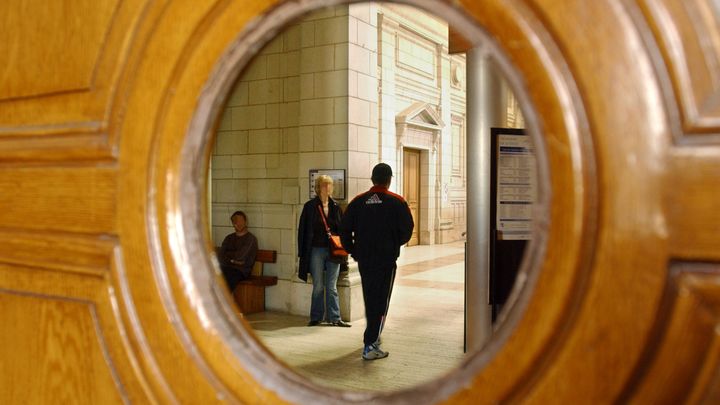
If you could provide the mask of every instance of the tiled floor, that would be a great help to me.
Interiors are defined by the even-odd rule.
[[[246,318],[265,345],[284,362],[300,374],[319,384],[341,389],[364,391],[369,390],[396,390],[411,387],[438,377],[458,365],[463,356],[463,323],[464,243],[404,248],[398,263],[398,272],[382,341],[383,349],[390,352],[389,358],[373,361],[361,361],[362,336],[365,324],[364,320],[352,322],[352,328],[324,327],[306,327],[308,318],[269,312],[250,315]]]

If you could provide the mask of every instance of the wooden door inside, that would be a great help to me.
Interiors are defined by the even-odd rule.
[[[419,235],[419,231],[421,228],[420,220],[421,190],[421,151],[415,149],[403,148],[403,194],[409,206],[415,225],[411,238],[407,245],[408,247],[420,244]]]
[[[483,45],[482,53],[495,57],[527,109],[528,133],[535,138],[544,172],[545,206],[537,244],[530,246],[522,274],[525,286],[496,336],[483,353],[469,353],[465,365],[442,379],[400,393],[355,392],[323,389],[291,372],[263,348],[231,305],[213,260],[203,209],[208,150],[219,122],[245,117],[260,122],[279,111],[248,107],[229,118],[219,116],[219,107],[249,57],[282,26],[319,7],[343,2],[322,0],[168,1],[0,1],[4,27],[0,32],[0,78],[0,319],[4,320],[0,336],[0,403],[201,403],[224,400],[237,403],[438,403],[716,403],[720,402],[720,209],[720,80],[720,11],[715,0],[651,0],[405,1],[441,15],[463,34],[449,41],[454,50]],[[294,60],[347,64],[342,43],[292,50]],[[427,92],[436,91],[442,63],[411,73],[428,81]],[[293,274],[293,243],[276,245],[283,267]],[[422,38],[422,53],[430,54],[446,45]],[[364,18],[370,27],[376,19],[339,11],[339,19]],[[283,111],[313,110],[292,101]],[[369,74],[370,52],[363,48],[362,59]],[[285,87],[300,86],[298,77],[289,77]],[[293,205],[292,188],[282,196]],[[315,43],[315,35],[295,44]],[[317,57],[326,48],[330,57]]]

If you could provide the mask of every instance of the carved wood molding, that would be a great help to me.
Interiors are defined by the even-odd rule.
[[[44,165],[27,167],[21,163],[19,167],[8,164],[0,166],[0,203],[4,207],[0,212],[0,223],[4,227],[14,229],[25,229],[37,232],[55,232],[87,234],[113,234],[115,229],[115,218],[117,190],[118,185],[117,170],[113,167],[104,167],[84,162],[73,162],[63,167],[49,167]]]
[[[660,47],[663,58],[669,72],[680,110],[683,130],[688,134],[720,133],[720,7],[714,0],[640,0],[639,4],[651,27],[653,35]],[[666,69],[660,66],[661,71]]]
[[[116,261],[118,249],[116,241],[97,241],[64,235],[64,242],[57,239],[29,242],[37,246],[48,247],[47,243],[58,243],[58,247],[51,248],[52,252],[67,254],[65,263],[75,258],[86,261],[86,265],[53,264],[54,255],[46,253],[27,265],[18,263],[10,264],[5,256],[0,263],[0,318],[12,325],[13,335],[23,339],[11,353],[19,358],[25,357],[40,363],[28,369],[37,370],[41,363],[82,364],[88,367],[86,359],[93,358],[95,364],[92,368],[63,372],[63,365],[50,380],[63,381],[62,385],[53,389],[61,394],[74,389],[65,387],[80,383],[88,378],[97,382],[73,394],[71,402],[83,398],[94,397],[89,402],[103,402],[115,398],[124,403],[156,401],[147,376],[152,374],[152,367],[146,367],[153,360],[139,356],[147,346],[136,329],[137,321],[133,311],[135,306],[123,292],[122,280],[117,288],[113,279],[122,279],[122,266]],[[66,352],[69,339],[75,339],[83,337],[80,353]],[[43,325],[43,320],[31,315],[35,311],[52,315],[47,325]],[[18,331],[24,329],[25,320],[32,333],[26,336]],[[16,311],[24,316],[16,323],[11,318]],[[28,339],[42,344],[42,350],[29,344]],[[64,353],[56,360],[46,352]],[[0,400],[8,397],[7,389],[0,392]],[[33,374],[31,385],[38,384],[38,378]],[[66,334],[68,338],[58,338],[57,334]],[[80,247],[72,248],[73,242],[79,243]],[[22,305],[17,305],[19,299],[26,302]],[[18,243],[24,241],[16,237]],[[92,247],[99,249],[93,253]]]
[[[720,146],[687,146],[673,147],[665,180],[664,203],[666,208],[668,231],[670,238],[671,257],[684,260],[720,261],[720,249],[718,245],[720,238],[720,210],[717,205],[720,200]]]
[[[34,332],[23,335],[19,333],[3,338],[3,344],[13,346],[14,350],[4,355],[3,362],[12,368],[14,374],[13,383],[3,385],[2,398],[12,403],[35,402],[45,402],[51,398],[60,402],[94,402],[108,400],[128,402],[128,396],[118,376],[117,368],[111,358],[108,343],[103,334],[103,327],[99,321],[96,303],[91,300],[72,298],[62,295],[37,294],[0,288],[0,314],[7,327],[11,324],[16,331],[25,330]],[[29,379],[36,388],[30,391],[24,388]],[[93,373],[94,381],[90,382],[81,376]],[[34,359],[31,364],[21,360],[31,355]],[[33,352],[42,347],[39,354]]]
[[[108,140],[108,135],[103,129],[103,123],[94,123],[85,128],[89,129],[86,133],[78,132],[79,127],[69,127],[70,133],[62,133],[59,127],[50,127],[52,132],[58,131],[51,136],[39,135],[32,130],[22,132],[30,135],[22,135],[22,141],[19,140],[18,132],[12,129],[8,130],[15,135],[3,137],[0,130],[0,162],[59,162],[67,160],[80,161],[114,161],[114,151]]]
[[[651,403],[718,403],[720,399],[720,289],[720,263],[703,263],[675,262],[670,264],[670,271],[663,304],[656,320],[655,333],[656,339],[649,344],[646,351],[633,376],[619,402]]]
[[[652,68],[668,66],[676,94],[686,94],[683,126],[687,134],[706,134],[717,130],[715,70],[702,71],[716,60],[717,6],[711,0],[684,2],[645,0],[653,18],[666,7],[672,19],[654,22],[654,37],[664,46],[665,28],[701,30],[710,35],[681,37],[681,47],[663,49],[665,60],[648,50],[636,23],[620,1],[413,0],[408,2],[443,14],[475,44],[488,40],[524,104],[529,132],[535,134],[546,192],[540,198],[549,215],[538,221],[539,242],[530,245],[514,307],[500,318],[504,322],[488,345],[443,378],[404,392],[348,392],[320,387],[295,374],[264,348],[232,308],[209,245],[203,199],[212,133],[234,82],[255,52],[284,26],[311,9],[343,2],[338,0],[155,1],[127,0],[120,3],[107,45],[88,87],[84,75],[78,92],[71,71],[59,69],[55,91],[41,95],[30,85],[25,96],[0,101],[0,299],[0,313],[22,321],[20,329],[6,328],[0,335],[3,361],[35,333],[32,316],[40,312],[71,313],[66,319],[88,353],[77,352],[51,359],[63,373],[63,383],[90,387],[69,398],[76,400],[96,386],[110,387],[107,398],[136,403],[203,403],[209,400],[312,403],[529,402],[609,402],[618,398],[640,402],[703,401],[720,402],[720,343],[716,336],[720,318],[720,271],[717,264],[687,263],[694,260],[720,261],[717,233],[718,147],[674,147],[670,133],[678,114],[659,100],[668,81]],[[103,380],[98,384],[92,371],[76,374],[66,365],[85,356],[95,358]],[[64,353],[51,335],[52,346],[36,345],[12,358],[19,363],[45,357],[47,348]],[[670,276],[666,277],[667,256],[687,261],[673,264]],[[17,390],[33,391],[34,381],[27,377]],[[8,14],[9,28],[23,23],[18,14]],[[677,18],[703,19],[697,28]],[[16,378],[12,371],[0,375],[2,382]],[[44,1],[28,0],[41,13]],[[91,12],[86,23],[101,25]],[[677,63],[671,51],[685,51]],[[679,74],[692,67],[701,73]]]
[[[113,250],[117,244],[117,239],[103,236],[89,236],[77,234],[61,233],[42,233],[20,230],[0,229],[0,259],[1,263],[30,266],[56,271],[81,274],[103,278],[107,276],[110,270]]]
[[[122,83],[132,79],[133,64],[139,59],[128,58],[132,48],[128,43],[142,39],[138,29],[148,16],[146,10],[149,0],[104,0],[98,1],[81,0],[65,4],[47,4],[41,1],[19,2],[2,2],[0,13],[25,20],[18,28],[0,31],[0,51],[7,59],[0,68],[0,75],[4,80],[0,88],[0,154],[2,161],[34,161],[47,162],[69,160],[113,160],[115,156],[113,135],[110,131],[112,109],[125,98],[126,94],[117,91]]]

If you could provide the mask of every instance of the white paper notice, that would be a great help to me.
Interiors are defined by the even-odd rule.
[[[531,240],[532,228],[532,217],[533,205],[536,200],[536,167],[534,151],[530,137],[525,135],[506,135],[498,135],[497,186],[497,212],[496,212],[498,236],[500,240]]]

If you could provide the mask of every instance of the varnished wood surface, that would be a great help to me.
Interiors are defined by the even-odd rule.
[[[638,403],[714,403],[719,399],[717,381],[720,363],[720,349],[716,329],[720,315],[719,266],[702,263],[676,263],[671,266],[671,276],[668,281],[662,315],[667,318],[668,322],[658,324],[656,339],[646,347],[645,361],[639,362],[635,377],[629,381],[623,401],[632,401]],[[658,389],[657,383],[662,385],[665,389]]]
[[[444,15],[474,44],[481,33],[463,24],[462,15],[477,22],[504,53],[510,81],[532,107],[526,120],[538,137],[549,215],[538,227],[545,242],[532,244],[525,269],[530,293],[520,296],[505,325],[483,353],[471,357],[449,376],[402,394],[352,393],[321,389],[294,375],[265,351],[232,309],[229,294],[218,286],[202,217],[205,166],[216,114],[247,56],[301,10],[328,1],[141,1],[3,2],[0,47],[5,58],[0,70],[0,315],[4,325],[0,337],[0,385],[0,403],[65,402],[201,403],[224,401],[249,403],[375,401],[475,403],[522,402],[605,403],[620,400],[642,403],[713,402],[720,396],[716,339],[720,237],[720,126],[717,100],[718,10],[711,0],[500,1],[494,0],[450,2],[413,1]]]
[[[54,232],[68,232],[86,234],[114,233],[117,201],[117,172],[114,168],[101,165],[89,165],[81,163],[65,167],[40,166],[34,167],[0,167],[0,192],[5,203],[0,211],[0,219],[3,227],[31,230],[39,233]]]
[[[715,101],[720,93],[720,84],[717,80],[718,63],[720,59],[720,27],[718,23],[717,3],[712,0],[700,0],[688,2],[669,0],[643,0],[638,2],[648,21],[663,56],[678,103],[683,129],[686,133],[717,135],[717,129],[720,125],[720,105]]]
[[[256,257],[256,261],[262,263],[276,263],[277,259],[277,251],[273,250],[269,250],[259,249],[257,252]]]
[[[719,201],[717,193],[720,188],[720,144],[710,144],[701,146],[683,145],[674,148],[669,162],[668,173],[665,181],[664,204],[668,213],[668,232],[671,242],[669,246],[671,256],[678,259],[697,260],[711,260],[720,263],[720,249],[718,245],[720,238],[720,211],[717,206]]]
[[[1,346],[13,348],[3,352],[3,384],[2,397],[4,403],[96,403],[104,401],[120,403],[124,394],[114,379],[112,365],[108,364],[103,340],[98,340],[94,306],[92,302],[68,299],[63,297],[37,296],[26,294],[15,294],[0,290],[0,315],[6,328],[12,328],[14,333],[3,333],[0,338]]]

